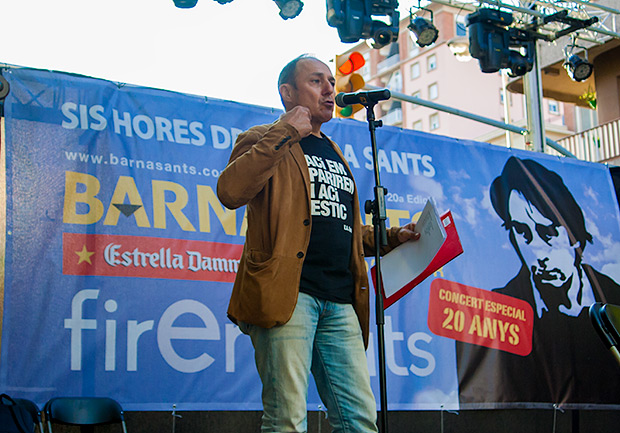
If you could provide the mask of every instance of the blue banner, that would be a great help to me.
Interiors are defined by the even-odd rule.
[[[245,232],[245,209],[227,210],[215,196],[218,175],[225,167],[237,134],[253,125],[273,122],[281,111],[46,71],[10,69],[2,71],[12,89],[4,104],[5,124],[3,150],[6,156],[6,231],[3,322],[0,367],[0,390],[41,403],[56,395],[112,395],[128,410],[170,410],[175,403],[179,410],[260,410],[260,386],[250,341],[225,315]],[[402,225],[417,218],[427,200],[432,197],[440,212],[451,211],[465,252],[386,310],[385,328],[389,409],[458,409],[471,403],[458,396],[469,376],[459,375],[466,368],[457,365],[458,342],[430,330],[428,312],[435,299],[430,284],[438,278],[485,290],[500,289],[521,272],[525,262],[508,233],[525,231],[513,222],[506,226],[493,205],[491,186],[511,161],[534,161],[560,177],[580,207],[591,239],[579,252],[582,261],[614,281],[620,281],[620,215],[606,166],[384,126],[377,131],[381,180],[387,188],[388,226]],[[322,130],[340,145],[354,173],[362,203],[371,198],[374,182],[367,124],[348,120],[332,120]],[[379,395],[376,335],[371,335],[368,359],[374,390]],[[502,405],[534,403],[529,396],[509,401],[482,396],[479,401]],[[568,402],[593,405],[589,397],[570,393]],[[312,388],[308,408],[317,409],[321,402]],[[547,226],[545,212],[535,227]],[[440,323],[460,327],[447,316]],[[466,322],[461,332],[476,330]],[[617,395],[605,404],[620,404]]]

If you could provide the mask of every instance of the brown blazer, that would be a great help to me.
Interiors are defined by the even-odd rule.
[[[295,128],[284,122],[277,121],[272,124],[256,126],[239,135],[227,166],[220,175],[217,186],[218,197],[222,204],[231,210],[247,204],[248,226],[245,243],[228,309],[228,315],[234,322],[241,321],[267,328],[286,323],[290,318],[296,305],[303,262],[309,242],[312,223],[310,212],[310,183],[308,167],[300,144],[300,136]],[[359,204],[355,188],[353,208],[353,242],[350,268],[355,282],[353,305],[361,327],[365,345],[368,345],[369,319],[369,286],[364,256],[374,256],[374,231],[372,226],[362,226]],[[388,246],[381,250],[385,253],[399,244],[397,237],[398,228],[388,229]],[[349,171],[349,167],[340,149],[330,141]]]

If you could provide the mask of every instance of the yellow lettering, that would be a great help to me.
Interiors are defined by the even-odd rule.
[[[506,341],[506,333],[510,325],[510,323],[508,322],[501,322],[500,320],[500,327],[499,325],[500,335],[500,341],[502,341],[502,342]]]
[[[403,225],[407,224],[409,222],[416,222],[420,215],[421,215],[421,211],[416,213],[409,220],[410,216],[410,212],[406,210],[392,209],[386,209],[386,216],[389,222],[388,227],[396,227],[401,226],[401,218],[406,220]],[[362,206],[362,213],[360,216],[363,225],[372,225],[372,214],[363,214],[364,206]]]
[[[197,185],[198,207],[200,232],[211,232],[211,225],[209,207],[211,207],[221,224],[226,234],[231,235],[236,235],[236,214],[235,210],[229,210],[223,207],[217,198],[213,190],[210,186],[201,185]]]
[[[496,339],[497,335],[497,319],[492,319],[488,317],[485,317],[483,321],[483,336],[486,338]]]
[[[63,215],[63,222],[71,224],[92,224],[97,222],[103,216],[104,210],[103,202],[96,198],[101,186],[99,180],[94,176],[87,174],[67,171],[65,179],[65,191]],[[80,202],[87,205],[88,209],[87,213],[78,213],[77,206]],[[84,185],[86,189],[82,192],[77,192],[78,184]]]
[[[134,217],[138,227],[150,227],[149,219],[144,208],[142,200],[137,188],[135,181],[132,177],[124,176],[120,176],[111,199],[107,214],[103,225],[114,225],[118,224],[118,220],[121,212],[114,204],[125,204],[125,197],[129,197],[129,205],[139,205],[140,207],[132,214]]]
[[[401,227],[399,226],[404,225],[410,221],[408,221],[401,225],[400,219],[406,219],[408,220],[410,216],[409,211],[405,210],[389,209],[386,211],[386,215],[389,220],[389,227]]]
[[[188,194],[182,185],[167,181],[162,181],[152,180],[153,198],[153,210],[154,228],[166,229],[166,207],[170,212],[183,231],[195,231],[195,229],[187,217],[183,214],[183,208],[188,204]],[[175,200],[171,202],[166,202],[165,195],[166,190],[175,194]]]
[[[509,343],[515,346],[519,344],[520,340],[519,336],[520,328],[518,324],[511,324],[509,330],[511,335],[508,340]]]
[[[468,332],[471,336],[475,333],[479,336],[483,335],[482,334],[482,328],[480,318],[481,317],[477,314],[473,316],[471,325],[470,326]]]

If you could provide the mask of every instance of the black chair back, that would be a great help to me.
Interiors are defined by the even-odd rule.
[[[125,423],[123,410],[119,403],[110,398],[104,397],[57,397],[49,400],[45,405],[44,410],[48,424],[49,433],[52,433],[52,423],[86,426],[92,426],[105,424],[120,423],[124,433],[127,433]]]
[[[21,406],[27,409],[31,416],[34,425],[38,426],[40,433],[44,433],[41,412],[37,404],[30,400],[21,398],[14,398],[14,401]]]

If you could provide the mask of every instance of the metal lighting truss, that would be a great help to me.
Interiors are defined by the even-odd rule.
[[[569,0],[565,1],[555,0],[480,0],[476,1],[444,0],[429,0],[433,3],[449,6],[471,13],[481,7],[493,7],[504,8],[512,11],[515,23],[520,27],[531,28],[537,31],[540,39],[551,42],[577,29],[571,30],[571,23],[575,20],[583,21],[597,19],[594,23],[583,29],[579,29],[575,37],[584,41],[596,44],[602,44],[611,38],[620,39],[620,10],[608,6],[604,3],[613,3],[609,1],[601,1]],[[555,19],[549,20],[550,16]]]
[[[571,37],[571,46],[576,47],[577,39],[586,42],[588,46],[601,45],[614,38],[620,40],[620,10],[609,6],[617,4],[617,0],[601,0],[595,1],[575,0],[434,0],[426,1],[454,8],[462,13],[469,14],[483,8],[497,8],[511,11],[513,18],[512,27],[515,27],[519,36],[523,35],[528,39],[543,40],[551,43],[564,36]],[[538,54],[534,53],[534,69],[525,75],[523,82],[526,99],[528,129],[520,132],[528,134],[536,151],[544,151],[543,146],[545,142],[552,147],[567,156],[575,157],[557,144],[546,138],[544,132],[544,123],[541,113],[542,89]],[[510,130],[507,125],[501,125],[502,129]],[[437,106],[437,110],[448,111]],[[489,119],[480,120],[487,124]]]

